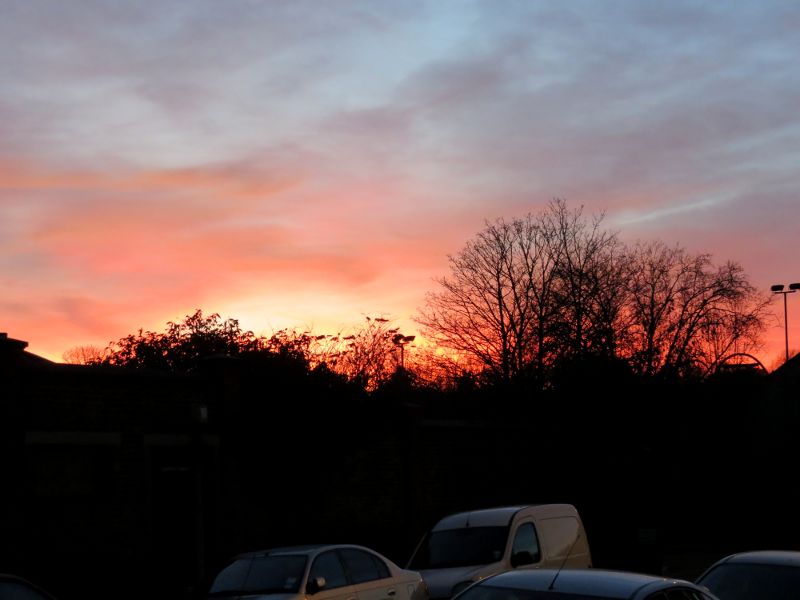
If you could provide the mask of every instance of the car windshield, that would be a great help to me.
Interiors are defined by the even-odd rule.
[[[782,565],[723,563],[704,575],[698,583],[706,587],[722,600],[797,600],[800,587],[800,568]]]
[[[538,591],[520,589],[485,585],[475,585],[465,591],[458,596],[458,600],[617,600],[613,597],[592,595],[566,593],[546,590]]]
[[[279,556],[267,556],[245,557],[237,559],[218,574],[208,594],[216,596],[231,596],[246,593],[252,594],[257,593],[263,594],[270,593],[295,593],[299,591],[306,564],[306,557],[302,555],[283,555]]]
[[[431,532],[423,541],[409,564],[410,568],[418,570],[489,564],[501,560],[505,548],[509,530],[508,526],[497,526],[493,527],[471,527]]]

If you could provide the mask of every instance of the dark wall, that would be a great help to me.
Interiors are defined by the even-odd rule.
[[[712,559],[741,549],[798,547],[800,491],[796,475],[798,411],[796,391],[761,377],[719,378],[695,385],[642,383],[600,373],[568,378],[548,393],[509,388],[458,395],[402,388],[367,396],[337,382],[277,368],[220,360],[183,375],[56,365],[3,369],[2,428],[4,491],[0,496],[0,569],[30,577],[64,600],[114,598],[200,598],[227,558],[241,551],[285,545],[325,542],[362,543],[404,565],[423,532],[443,515],[462,510],[521,503],[566,502],[575,504],[583,516],[596,566],[693,576]]]

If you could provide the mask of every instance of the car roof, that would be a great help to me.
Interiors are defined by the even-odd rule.
[[[553,516],[567,514],[576,515],[575,507],[568,504],[529,504],[489,508],[460,512],[444,517],[433,526],[433,531],[464,528],[469,527],[508,526],[517,514],[526,511],[539,513],[543,516]]]
[[[347,548],[353,548],[367,551],[376,554],[374,550],[355,544],[311,544],[307,545],[303,545],[279,547],[241,553],[235,556],[234,559],[249,558],[282,555],[303,555],[310,556],[315,555],[325,550]]]
[[[486,578],[479,584],[497,587],[506,587],[537,591],[552,589],[561,593],[629,598],[645,587],[653,590],[672,587],[679,585],[696,588],[691,582],[659,576],[639,573],[600,569],[533,569],[508,571]]]
[[[750,551],[733,554],[726,557],[717,562],[717,564],[726,563],[736,563],[782,565],[793,566],[800,566],[800,551],[770,550],[762,550],[760,551]]]

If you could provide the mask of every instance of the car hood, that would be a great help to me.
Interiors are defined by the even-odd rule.
[[[433,600],[450,597],[453,586],[461,582],[477,580],[486,568],[485,566],[469,566],[465,567],[458,567],[439,569],[421,570],[420,572],[426,583],[430,596]]]

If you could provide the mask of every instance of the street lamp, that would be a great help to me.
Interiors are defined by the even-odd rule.
[[[786,291],[784,284],[778,284],[772,285],[770,289],[772,293],[783,295],[784,303],[784,313],[785,335],[786,363],[789,359],[788,330],[788,321],[787,302],[786,298],[788,294],[797,292],[800,288],[800,283],[790,283]]]
[[[406,336],[400,333],[398,333],[393,336],[392,341],[394,344],[400,348],[400,368],[404,370],[404,346],[409,343],[415,341],[415,336]]]

